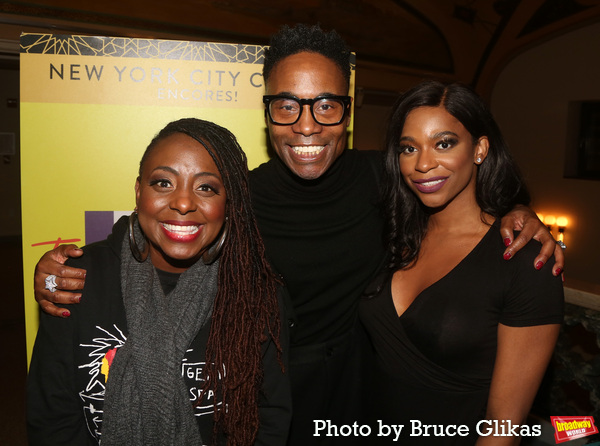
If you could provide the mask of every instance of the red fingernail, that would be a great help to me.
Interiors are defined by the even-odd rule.
[[[511,243],[511,239],[508,237],[507,237],[503,239],[505,246],[508,247]]]
[[[536,271],[537,270],[539,270],[543,267],[544,263],[542,261],[538,261],[535,266]]]
[[[556,277],[557,276],[561,274],[563,270],[561,268],[557,268],[555,272]]]
[[[507,254],[506,252],[503,256],[503,257],[505,260],[509,260],[512,256],[512,255],[509,251]]]
[[[70,316],[70,312],[66,311],[65,310],[62,314],[63,317],[68,317]]]

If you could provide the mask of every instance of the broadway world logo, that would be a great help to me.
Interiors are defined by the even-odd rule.
[[[595,425],[593,416],[551,416],[551,422],[555,430],[555,439],[557,444],[592,435],[599,432],[597,427]]]

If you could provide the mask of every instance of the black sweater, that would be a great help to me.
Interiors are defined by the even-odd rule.
[[[275,270],[283,277],[289,297],[286,308],[290,330],[292,347],[324,342],[346,333],[353,327],[357,317],[357,305],[364,288],[374,276],[385,256],[382,240],[382,219],[378,207],[379,191],[378,186],[381,169],[381,152],[345,150],[328,171],[317,180],[303,180],[296,176],[276,157],[249,173],[253,206],[269,259]]]
[[[29,440],[31,445],[74,445],[97,444],[101,427],[106,367],[106,356],[109,351],[123,345],[128,333],[120,286],[120,260],[121,244],[127,230],[126,219],[122,218],[115,225],[112,233],[106,240],[86,246],[82,258],[70,260],[68,264],[88,270],[80,304],[68,306],[72,316],[65,320],[42,313],[31,364],[27,387],[27,414]],[[260,410],[261,426],[256,444],[278,446],[285,444],[291,412],[289,384],[279,365],[275,346],[270,342],[264,349],[264,383]],[[181,371],[188,385],[191,401],[195,401],[203,384],[202,370],[205,360],[205,353],[210,325],[209,321],[200,331],[190,346],[182,363]],[[213,400],[207,397],[195,410],[204,444],[211,444]]]

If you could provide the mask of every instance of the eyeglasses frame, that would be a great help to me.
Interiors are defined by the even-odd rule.
[[[305,105],[309,106],[312,118],[318,124],[324,126],[333,126],[341,124],[344,120],[349,112],[352,100],[352,96],[327,95],[323,95],[308,99],[301,99],[291,95],[263,95],[263,102],[265,105],[265,113],[269,118],[272,124],[276,125],[287,126],[296,124],[302,115]],[[321,123],[316,119],[313,108],[314,103],[323,99],[331,99],[340,100],[344,105],[344,113],[338,122],[334,123]],[[297,101],[300,105],[300,111],[295,121],[290,123],[280,123],[274,121],[271,115],[269,104],[275,99],[291,99]]]

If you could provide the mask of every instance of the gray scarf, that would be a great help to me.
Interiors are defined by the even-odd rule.
[[[202,441],[191,403],[187,386],[181,372],[181,364],[187,349],[198,332],[210,318],[217,289],[218,262],[206,266],[200,260],[181,275],[175,289],[165,297],[156,271],[148,257],[145,262],[139,263],[132,257],[127,235],[121,249],[121,286],[128,328],[127,341],[117,352],[110,369],[105,394],[101,442],[103,446],[144,445],[201,445]],[[137,223],[134,231],[137,240],[144,240]]]

